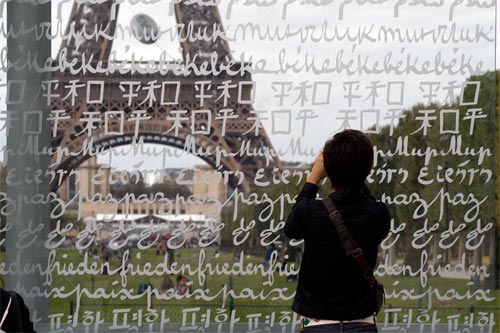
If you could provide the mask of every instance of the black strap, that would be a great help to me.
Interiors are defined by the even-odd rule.
[[[373,272],[368,263],[365,257],[361,248],[359,247],[347,228],[340,213],[337,209],[335,205],[330,197],[323,198],[323,202],[328,212],[330,220],[334,223],[341,242],[345,250],[347,256],[352,256],[356,261],[368,283],[372,286],[376,281],[373,275]]]

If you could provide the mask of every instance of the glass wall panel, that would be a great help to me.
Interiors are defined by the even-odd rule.
[[[30,313],[22,330],[29,331],[31,320],[37,332],[297,332],[303,325],[302,315],[292,310],[304,249],[304,240],[287,238],[283,230],[292,208],[325,142],[346,128],[365,132],[373,143],[373,168],[364,184],[374,197],[386,205],[390,213],[389,232],[379,247],[374,275],[385,287],[385,305],[375,318],[379,332],[499,332],[499,309],[498,158],[496,40],[496,1],[487,1],[169,1],[8,1],[1,5],[0,142],[2,149],[0,175],[0,239],[1,311],[14,301],[5,322],[20,323],[26,314],[20,298],[6,291],[17,291]],[[317,259],[333,279],[346,271],[329,252]],[[318,199],[328,196],[333,188],[326,178],[319,184]],[[317,276],[319,287],[329,291],[331,281],[325,276]]]

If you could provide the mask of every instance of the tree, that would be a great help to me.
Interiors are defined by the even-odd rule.
[[[493,151],[495,146],[494,135],[496,124],[494,117],[498,86],[495,82],[499,72],[488,72],[483,75],[470,77],[467,81],[480,82],[479,96],[476,105],[461,105],[458,97],[453,103],[443,105],[435,104],[425,105],[419,104],[404,112],[404,119],[400,119],[393,136],[389,135],[389,126],[383,127],[379,135],[372,135],[372,139],[378,149],[384,151],[394,150],[397,140],[406,139],[410,148],[419,149],[423,152],[429,149],[447,152],[453,144],[461,143],[462,150],[469,149],[469,156],[457,154],[438,154],[425,163],[422,157],[397,155],[379,160],[376,169],[386,168],[407,170],[409,176],[405,182],[395,181],[388,183],[372,184],[372,188],[377,198],[385,194],[392,197],[399,193],[417,195],[428,203],[442,198],[438,195],[441,191],[453,198],[458,195],[473,195],[477,198],[491,198],[481,205],[479,218],[483,224],[495,220],[495,200],[491,200],[495,190],[494,172],[495,168],[495,160],[487,155],[483,162],[470,151],[478,152],[482,149]],[[408,240],[415,231],[423,226],[426,220],[439,224],[438,233],[448,229],[452,220],[455,226],[463,222],[470,205],[460,204],[446,204],[442,208],[439,203],[431,205],[427,212],[421,216],[415,216],[416,203],[405,205],[390,205],[391,213],[397,223],[407,223],[406,236]],[[460,121],[458,130],[455,134],[453,127],[440,132],[439,117],[442,110],[456,110]],[[426,110],[436,110],[432,115],[437,117],[432,127],[425,128],[426,135],[415,124],[416,120],[424,118]],[[463,101],[474,101],[476,90],[475,84],[469,84],[463,95]],[[418,251],[406,251],[407,263],[419,265]],[[424,174],[428,171],[427,184],[417,177]],[[477,226],[473,223],[468,223],[464,233]],[[438,181],[435,176],[438,172],[441,178],[449,178],[445,181]],[[452,111],[446,111],[444,115],[455,116]]]

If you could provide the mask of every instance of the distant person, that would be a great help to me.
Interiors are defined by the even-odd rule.
[[[264,259],[261,264],[267,267],[274,251],[276,250],[275,244],[273,242],[271,245],[267,246],[265,251],[264,254]]]
[[[109,265],[110,260],[112,256],[113,252],[112,250],[108,245],[102,244],[101,248],[102,250],[102,257],[105,264],[106,265],[103,265],[102,275],[108,275]]]
[[[148,282],[144,283],[141,283],[139,286],[137,293],[139,295],[145,293],[148,289],[153,290],[154,288],[152,284]]]
[[[106,244],[103,243],[101,246],[102,257],[104,261],[105,262],[109,262],[112,256],[113,252],[111,248]]]
[[[234,247],[232,251],[232,262],[235,263],[239,261],[240,259],[240,254],[238,250]]]
[[[182,295],[186,294],[189,290],[190,289],[189,284],[190,281],[185,277],[181,275],[179,275],[176,280],[177,280],[176,290],[177,294]]]
[[[25,304],[23,298],[18,294],[12,291],[9,292],[2,288],[0,288],[0,308],[1,312],[0,319],[0,331],[7,333],[21,332],[26,333],[36,333],[34,329],[33,323],[30,318],[30,313],[28,308]]]
[[[169,246],[167,244],[167,265],[170,266],[175,262],[175,250]]]
[[[300,268],[296,293],[292,309],[302,316],[303,322],[302,332],[377,332],[374,313],[374,302],[368,284],[357,262],[351,256],[347,256],[342,242],[323,202],[316,199],[320,183],[327,175],[332,185],[332,192],[329,196],[335,205],[352,237],[362,250],[371,270],[375,267],[379,245],[389,232],[390,217],[387,207],[372,196],[364,185],[366,178],[371,171],[373,159],[373,147],[370,141],[363,133],[353,130],[347,130],[337,134],[326,143],[321,153],[317,156],[310,173],[302,190],[299,194],[286,222],[284,229],[286,236],[295,239],[304,239],[304,250]]]
[[[167,251],[167,247],[165,242],[164,241],[160,241],[158,245],[156,254],[159,255],[165,255]]]
[[[167,292],[168,290],[176,288],[175,287],[175,285],[172,279],[167,275],[166,274],[162,281],[160,291],[162,294]]]

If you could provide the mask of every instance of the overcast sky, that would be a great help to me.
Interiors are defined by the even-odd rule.
[[[292,121],[291,134],[283,134],[284,127],[288,122],[287,112],[275,112],[274,119],[262,120],[275,148],[284,149],[292,136],[301,138],[305,147],[318,148],[341,126],[340,111],[350,109],[358,111],[368,109],[381,109],[381,117],[388,106],[383,98],[378,98],[372,106],[369,98],[365,100],[368,83],[375,81],[385,84],[390,81],[405,81],[405,94],[403,104],[397,107],[407,108],[419,101],[425,100],[419,82],[438,81],[442,86],[453,79],[460,83],[469,75],[444,76],[426,75],[370,75],[313,74],[302,72],[293,74],[254,74],[253,79],[257,82],[255,110],[277,111],[291,109],[292,117],[296,117],[301,109],[314,109],[317,119],[309,120],[302,137],[300,121]],[[345,6],[342,20],[338,17],[339,5],[319,6],[293,4],[287,8],[286,20],[282,20],[283,4],[278,4],[264,9],[254,6],[243,6],[243,0],[233,5],[229,14],[229,1],[223,1],[219,7],[225,28],[229,36],[233,35],[239,24],[253,23],[264,27],[268,25],[272,27],[289,25],[293,29],[313,25],[320,27],[324,21],[331,33],[336,26],[341,32],[348,28],[353,32],[358,28],[373,26],[377,29],[382,25],[386,27],[421,27],[428,29],[455,22],[457,29],[480,26],[486,31],[495,25],[495,12],[489,9],[468,8],[464,5],[455,8],[453,21],[449,20],[450,6],[446,5],[440,8],[401,6],[398,17],[394,18],[394,1],[387,1],[387,4],[358,6],[353,4]],[[475,63],[483,60],[485,70],[495,69],[495,42],[447,44],[427,42],[399,44],[363,41],[359,46],[349,42],[302,42],[297,38],[289,38],[282,42],[273,42],[251,39],[240,39],[229,42],[235,59],[265,59],[270,66],[277,65],[279,51],[284,50],[291,55],[299,54],[299,59],[307,53],[319,60],[334,58],[340,50],[344,50],[346,58],[369,55],[373,59],[382,60],[390,50],[394,55],[403,54],[433,60],[436,53],[441,52],[445,58],[464,52]],[[332,82],[332,92],[328,105],[292,105],[294,98],[290,97],[281,105],[273,89],[277,86],[272,82],[292,82],[295,86],[303,82]],[[141,57],[145,60],[154,59],[162,52],[167,52],[173,60],[181,57],[178,42],[163,38],[152,45],[145,45],[132,38],[115,39],[113,49],[125,60],[134,53],[136,58]],[[175,25],[175,16],[169,16],[169,0],[150,5],[130,5],[127,0],[120,8],[118,22],[122,26],[129,25],[134,14],[143,13],[153,18],[162,29]],[[164,162],[159,158],[138,156],[134,158],[112,159],[112,165],[122,168],[132,168],[142,161],[150,167],[185,167],[202,161],[194,157]],[[360,93],[363,97],[350,103],[345,97],[345,81],[360,81]],[[53,11],[53,24],[57,24],[57,9],[61,9],[61,18],[68,18],[72,2],[52,1]],[[352,121],[351,126],[358,129],[366,129],[376,120],[367,113],[362,127],[359,120]],[[312,162],[312,157],[286,155],[282,159]],[[61,41],[56,39],[53,43],[53,55],[57,52]],[[5,133],[1,132],[0,143],[5,143]],[[442,99],[445,95],[439,95],[437,99]],[[3,110],[6,105],[0,105]],[[99,159],[104,162],[109,160]]]

